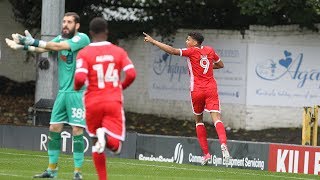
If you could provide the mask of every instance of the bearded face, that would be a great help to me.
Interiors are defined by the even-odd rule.
[[[63,27],[63,28],[61,32],[62,37],[66,39],[70,39],[75,35],[76,31],[75,27],[69,29],[68,27]]]
[[[77,31],[77,29],[78,31],[77,26],[78,28],[77,23],[75,23],[74,17],[70,16],[65,16],[63,19],[61,34],[63,38],[69,39],[73,37]]]

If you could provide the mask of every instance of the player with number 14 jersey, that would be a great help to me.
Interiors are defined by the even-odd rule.
[[[97,127],[98,129],[102,125],[105,129],[108,135],[120,140],[123,141],[125,137],[125,121],[122,106],[123,97],[122,92],[131,82],[125,79],[122,83],[120,80],[120,72],[129,70],[134,68],[134,67],[126,52],[121,48],[106,41],[96,42],[90,44],[80,51],[77,57],[77,66],[76,75],[78,78],[82,75],[87,78],[88,82],[87,90],[85,94],[86,117],[89,135],[95,136]],[[113,114],[115,118],[110,118],[102,117],[105,113],[103,109],[115,109]],[[107,108],[103,106],[111,106],[112,103],[112,107]],[[77,82],[75,82],[75,86],[77,89]],[[119,108],[115,108],[116,105]]]

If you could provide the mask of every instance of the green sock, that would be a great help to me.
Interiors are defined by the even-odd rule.
[[[75,168],[81,168],[83,164],[84,160],[84,145],[83,134],[77,136],[73,136],[73,152],[74,164]]]
[[[61,134],[56,132],[53,132],[49,131],[49,135],[48,140],[49,138],[48,147],[48,152],[49,160],[49,164],[57,164],[60,153],[61,145]]]

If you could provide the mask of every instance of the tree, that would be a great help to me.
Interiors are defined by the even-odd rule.
[[[42,0],[9,0],[10,4],[11,3],[13,8],[12,9],[14,16],[15,20],[20,23],[24,25],[26,28],[30,30],[35,29],[40,29],[41,23],[41,5]]]
[[[167,36],[175,32],[178,28],[197,29],[227,29],[240,30],[247,29],[250,24],[257,24],[270,26],[275,25],[279,25],[298,24],[302,27],[306,27],[315,30],[314,23],[320,23],[320,7],[319,0],[213,0],[136,0],[66,0],[66,11],[76,11],[81,17],[81,31],[88,32],[88,24],[91,19],[96,16],[104,16],[109,22],[110,31],[113,42],[119,39],[137,35],[141,36],[141,31],[149,32],[153,31],[163,36]],[[41,12],[41,0],[9,0],[13,6],[13,11],[17,21],[22,23],[27,29],[40,29],[41,21],[40,22]]]
[[[255,18],[257,24],[265,25],[269,26],[282,24],[286,25],[287,24],[298,24],[302,27],[306,27],[311,29],[316,30],[314,23],[320,23],[320,1],[318,0],[257,0],[238,0],[238,6],[240,9],[241,14],[250,16]]]

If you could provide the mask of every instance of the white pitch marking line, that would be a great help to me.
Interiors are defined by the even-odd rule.
[[[108,162],[111,164],[122,164],[129,165],[142,166],[153,167],[171,169],[184,170],[191,171],[189,170],[204,172],[211,172],[213,171],[205,170],[195,169],[191,168],[187,168],[171,167],[158,165],[142,164],[132,163],[114,162]],[[278,175],[265,175],[253,173],[242,173],[240,174],[245,174],[255,176],[269,177],[273,177],[289,179],[295,179],[306,180],[310,180],[310,178],[289,177]],[[16,153],[12,153],[0,152],[0,154],[15,155],[25,156],[38,157],[46,158],[49,156],[38,155],[26,154]],[[222,172],[226,173],[227,171],[219,170],[214,170],[217,172]],[[239,172],[230,172],[228,171],[228,173],[239,174]],[[65,159],[73,160],[73,158],[71,158],[65,157]],[[93,160],[86,160],[85,158],[85,161],[90,162]]]

